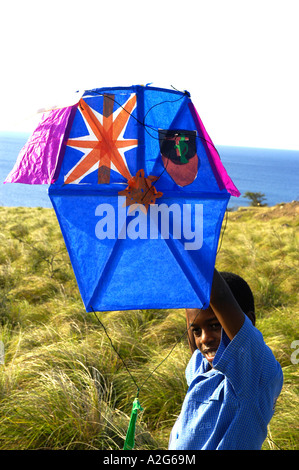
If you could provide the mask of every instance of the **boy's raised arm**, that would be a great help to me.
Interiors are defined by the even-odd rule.
[[[226,282],[222,277],[218,271],[214,268],[214,272],[210,300],[210,305],[219,322],[230,340],[232,340],[244,323],[245,316]]]

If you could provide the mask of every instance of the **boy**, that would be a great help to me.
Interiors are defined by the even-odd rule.
[[[273,416],[275,402],[282,388],[283,378],[281,367],[264,341],[262,335],[255,327],[254,300],[250,289],[246,282],[238,276],[230,273],[219,273],[215,268],[211,292],[210,305],[206,310],[194,309],[186,309],[188,336],[192,356],[186,368],[186,377],[189,387],[179,417],[173,428],[168,448],[174,450],[218,450],[240,449],[259,450],[267,435],[267,426]]]

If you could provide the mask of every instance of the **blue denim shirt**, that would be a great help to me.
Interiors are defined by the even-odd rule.
[[[186,369],[186,377],[189,387],[179,416],[172,430],[168,449],[175,450],[221,450],[259,450],[267,435],[267,426],[273,416],[275,403],[283,385],[283,376],[281,367],[264,341],[261,332],[254,327],[246,315],[243,325],[231,342],[223,330],[221,341],[213,362],[213,370],[198,349],[194,352]]]

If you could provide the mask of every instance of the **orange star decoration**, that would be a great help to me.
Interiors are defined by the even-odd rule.
[[[151,175],[147,177],[144,176],[144,170],[140,169],[136,174],[136,175],[128,180],[128,187],[117,194],[121,195],[126,196],[126,206],[132,206],[131,210],[135,209],[137,205],[142,211],[146,213],[150,204],[155,204],[157,198],[161,197],[163,194],[162,192],[158,192],[152,184],[160,178]]]
[[[68,173],[65,178],[64,184],[78,184],[87,175],[98,168],[98,184],[110,184],[110,172],[111,168],[121,174],[124,178],[128,180],[128,187],[118,194],[126,196],[126,206],[141,205],[141,209],[146,212],[148,208],[149,204],[155,204],[156,198],[161,197],[163,193],[157,191],[153,184],[159,178],[155,176],[144,177],[144,169],[139,170],[133,178],[128,168],[123,150],[138,146],[138,139],[123,139],[125,129],[132,112],[136,105],[136,95],[134,94],[127,101],[124,105],[119,108],[113,113],[114,99],[114,95],[104,95],[103,106],[103,115],[93,110],[82,98],[79,103],[79,108],[85,121],[89,134],[80,138],[69,138],[66,145],[77,148],[84,152],[84,155]]]
[[[109,184],[111,167],[125,178],[130,180],[131,176],[124,155],[124,150],[138,146],[138,139],[125,139],[123,135],[127,124],[132,112],[136,105],[136,93],[127,100],[123,106],[119,108],[113,113],[114,99],[114,95],[104,95],[103,111],[103,115],[95,111],[82,99],[79,101],[79,108],[85,121],[89,134],[78,139],[74,138],[69,138],[66,145],[80,149],[86,153],[69,172],[65,178],[65,184],[78,184],[88,174],[98,168],[98,184]]]

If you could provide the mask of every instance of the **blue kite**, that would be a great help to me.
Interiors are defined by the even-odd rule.
[[[75,105],[45,112],[39,125],[22,150],[14,167],[5,182],[35,184],[49,184],[49,195],[57,216],[86,311],[177,308],[204,308],[208,307],[219,236],[224,215],[230,196],[240,196],[239,192],[229,177],[210,138],[205,129],[188,93],[148,86],[132,86],[87,90]]]

